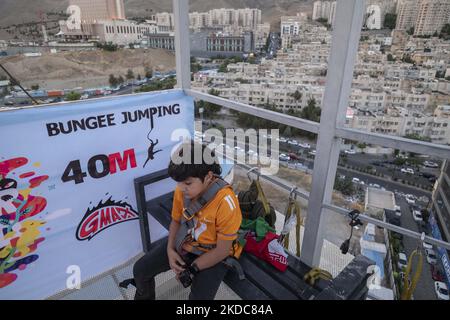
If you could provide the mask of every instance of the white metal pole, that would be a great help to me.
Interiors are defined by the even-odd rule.
[[[189,25],[189,0],[173,0],[173,6],[175,25],[175,40],[174,38],[175,45],[176,67],[177,87],[183,89],[190,89],[191,85],[190,66],[190,48]]]
[[[353,69],[358,47],[365,8],[365,0],[338,0],[334,28],[332,35],[332,42],[329,60],[326,84],[322,106],[321,119],[317,144],[317,152],[314,163],[313,175],[304,235],[301,253],[301,260],[309,266],[319,266],[323,239],[323,203],[330,203],[339,156],[340,141],[336,136],[336,128],[344,125],[353,76]]]

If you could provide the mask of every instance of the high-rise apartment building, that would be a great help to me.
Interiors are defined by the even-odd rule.
[[[417,16],[418,8],[417,3],[418,5],[418,0],[399,0],[397,6],[397,14],[396,29],[399,30],[404,30],[404,31],[408,30],[415,25]]]
[[[95,23],[102,20],[107,20],[126,19],[124,5],[123,0],[70,0],[68,4],[80,7],[81,19],[81,23]]]
[[[450,11],[450,0],[420,0],[418,3],[418,9],[416,22],[414,35],[431,35],[436,32],[440,32],[443,26],[449,21]]]
[[[397,18],[396,29],[406,31],[414,27],[414,35],[422,36],[435,34],[435,32],[439,32],[446,23],[449,23],[450,13],[450,1],[446,0],[399,0],[397,8]]]

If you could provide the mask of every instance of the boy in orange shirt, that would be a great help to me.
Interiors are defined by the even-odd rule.
[[[188,279],[188,283],[192,282],[189,300],[212,300],[227,271],[226,265],[220,262],[230,256],[234,249],[234,243],[242,220],[242,216],[237,197],[230,186],[221,181],[222,186],[208,202],[202,206],[198,212],[193,212],[193,227],[180,237],[185,240],[177,247],[177,239],[183,231],[182,224],[191,217],[186,216],[186,207],[198,200],[200,202],[203,196],[220,178],[221,168],[213,152],[203,145],[191,142],[181,146],[174,155],[178,157],[176,162],[172,156],[168,169],[169,176],[177,182],[177,186],[175,190],[172,211],[172,218],[168,236],[152,244],[148,253],[135,263],[133,270],[134,278],[137,287],[135,299],[155,299],[155,284],[154,277],[158,274],[172,269],[176,273],[177,278]],[[199,163],[194,163],[200,153],[201,155]]]

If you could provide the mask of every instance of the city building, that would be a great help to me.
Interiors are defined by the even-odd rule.
[[[449,22],[450,14],[450,2],[447,0],[420,0],[418,6],[418,10],[416,22],[415,27],[414,35],[419,36],[432,35],[432,34],[440,32],[442,28],[445,24]]]
[[[432,200],[429,207],[431,213],[429,221],[431,228],[433,237],[448,242],[450,239],[450,161],[446,160],[441,167],[441,174],[435,186],[432,197]],[[450,252],[444,248],[438,247],[436,251],[439,258],[442,264],[446,282],[450,287],[450,261],[449,256]]]

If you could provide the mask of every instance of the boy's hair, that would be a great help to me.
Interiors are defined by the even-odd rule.
[[[221,173],[221,167],[215,154],[214,151],[209,148],[204,144],[197,143],[193,141],[182,143],[172,156],[168,168],[168,173],[171,178],[178,182],[184,181],[190,177],[199,178],[203,182],[205,177],[210,170],[213,174],[220,175]]]

